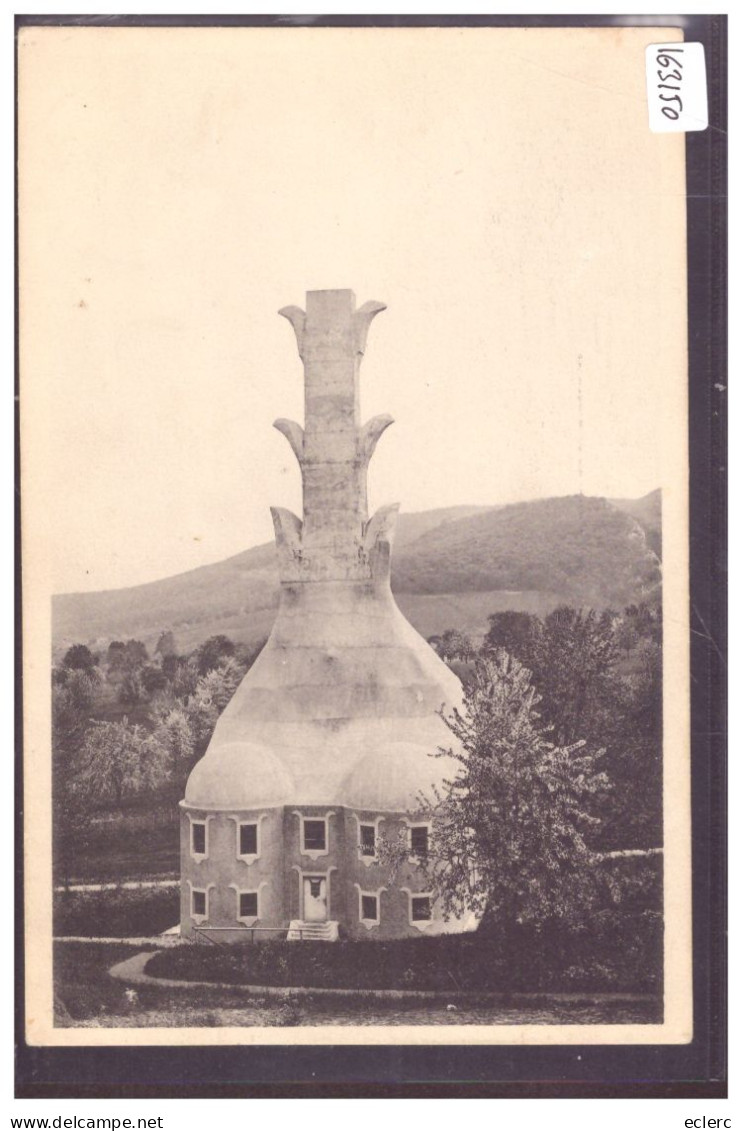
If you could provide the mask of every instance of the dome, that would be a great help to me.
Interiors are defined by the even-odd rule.
[[[345,778],[338,792],[337,803],[359,809],[398,812],[410,812],[420,808],[420,794],[433,800],[433,787],[442,788],[445,781],[454,778],[458,764],[448,756],[435,757],[435,748],[407,742],[398,742],[389,744],[362,757]]]
[[[260,807],[282,805],[293,800],[294,786],[292,776],[280,759],[266,746],[255,743],[239,741],[224,744],[212,749],[196,764],[189,777],[185,794],[185,804],[205,808],[255,809]]]

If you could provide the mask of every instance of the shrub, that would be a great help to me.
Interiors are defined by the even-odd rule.
[[[525,926],[506,935],[494,930],[469,934],[395,940],[322,943],[274,941],[219,950],[192,946],[161,951],[149,961],[146,971],[152,975],[187,980],[244,984],[348,989],[355,992],[372,989],[425,990],[449,993],[458,991],[521,992],[611,991],[654,992],[661,986],[662,954],[662,922],[656,912],[622,919],[614,912],[597,918],[595,929],[579,932],[563,930],[554,924],[540,930]]]

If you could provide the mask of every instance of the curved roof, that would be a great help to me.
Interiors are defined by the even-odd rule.
[[[432,800],[434,787],[441,788],[446,780],[451,780],[456,774],[457,762],[448,756],[435,757],[435,750],[430,747],[408,742],[396,742],[364,755],[355,765],[339,787],[337,803],[365,810],[411,812],[420,807],[421,794]]]
[[[233,808],[248,809],[285,804],[293,801],[294,785],[292,776],[282,761],[266,746],[252,742],[236,741],[222,745],[211,751],[196,764],[189,777],[185,793],[185,804],[206,808]]]

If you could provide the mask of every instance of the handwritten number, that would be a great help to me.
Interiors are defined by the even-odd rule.
[[[673,57],[667,53],[667,48],[665,51],[657,55],[656,60],[658,66],[665,68],[676,67],[682,69],[682,61]],[[681,51],[683,49],[677,49]]]
[[[683,102],[678,94],[662,94],[662,90],[677,91],[681,90],[681,86],[676,86],[668,83],[668,78],[680,83],[683,76],[682,72],[683,62],[679,57],[684,52],[682,47],[663,48],[656,56],[657,74],[660,81],[657,86],[658,99],[665,104],[661,108],[661,112],[668,120],[675,121],[679,119],[683,109]],[[667,105],[667,103],[674,103],[677,105]]]

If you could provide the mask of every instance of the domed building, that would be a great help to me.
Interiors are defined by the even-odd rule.
[[[191,773],[181,807],[182,935],[219,930],[219,942],[281,937],[278,928],[290,938],[387,938],[463,930],[473,925],[469,920],[444,919],[434,891],[428,890],[424,867],[431,829],[419,816],[421,795],[430,795],[456,774],[456,760],[433,755],[454,740],[438,712],[461,704],[461,683],[399,612],[390,589],[390,556],[397,505],[383,507],[368,519],[366,483],[368,462],[391,417],[379,416],[360,426],[359,371],[371,319],[385,307],[372,301],[357,309],[351,290],[308,292],[305,312],[294,306],[280,311],[293,325],[305,374],[305,428],[283,418],[274,425],[285,435],[300,465],[303,485],[303,519],[282,508],[272,509],[282,590],[277,618],[266,645],[218,721],[207,752]],[[401,836],[408,847],[401,864],[392,868],[379,859],[380,838],[397,843]]]

